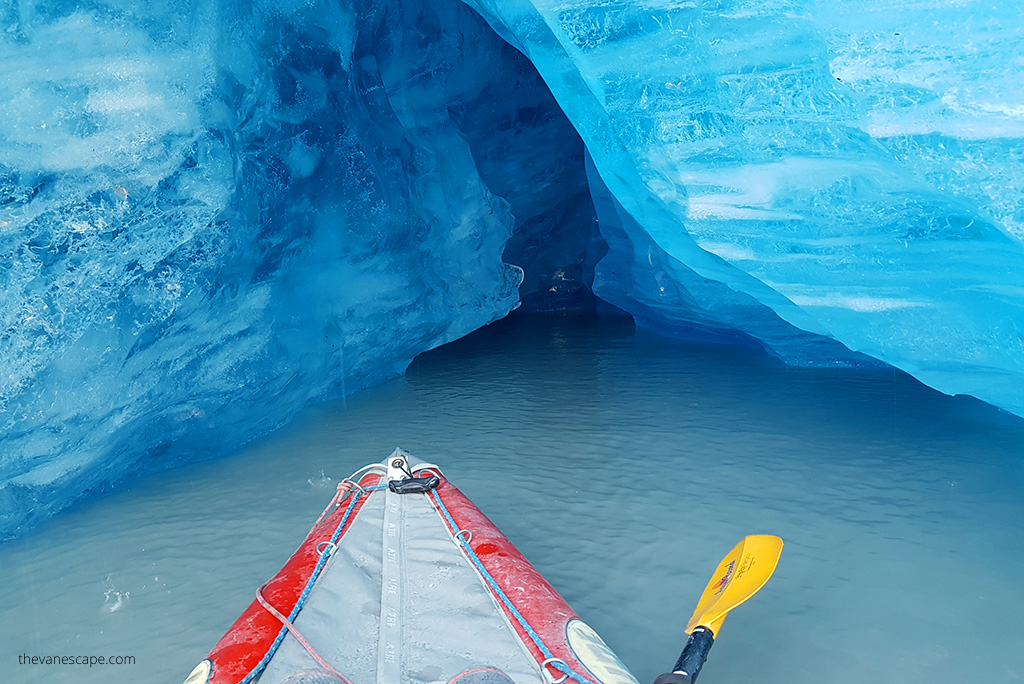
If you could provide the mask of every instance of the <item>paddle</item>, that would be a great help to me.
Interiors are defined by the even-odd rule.
[[[703,593],[685,630],[689,635],[689,639],[671,673],[662,674],[655,680],[655,684],[692,684],[697,678],[721,625],[729,611],[746,601],[764,586],[776,568],[783,546],[782,538],[771,535],[749,535],[739,542],[722,560]]]

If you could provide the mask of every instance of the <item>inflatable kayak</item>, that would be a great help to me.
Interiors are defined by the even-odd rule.
[[[422,463],[397,448],[384,462],[365,467],[339,485],[337,494],[282,570],[256,591],[256,598],[186,680],[186,684],[416,684],[553,684],[573,680],[581,684],[638,684],[618,658],[474,504],[444,477],[438,466]]]

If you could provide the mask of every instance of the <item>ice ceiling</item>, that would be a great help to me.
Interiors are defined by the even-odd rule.
[[[946,393],[967,393],[1024,416],[1024,65],[1024,6],[973,2],[560,2],[513,0],[103,1],[52,0],[0,6],[0,317],[0,538],[14,536],[80,497],[132,475],[227,451],[284,423],[308,403],[349,392],[401,373],[416,354],[464,335],[516,308],[590,308],[600,298],[663,333],[752,344],[793,364],[889,363]]]

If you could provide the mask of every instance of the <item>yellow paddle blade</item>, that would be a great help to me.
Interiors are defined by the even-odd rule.
[[[747,535],[725,556],[717,568],[700,599],[693,615],[684,630],[689,633],[698,626],[705,626],[716,635],[728,612],[754,595],[769,579],[777,566],[783,546],[782,538],[772,535]]]

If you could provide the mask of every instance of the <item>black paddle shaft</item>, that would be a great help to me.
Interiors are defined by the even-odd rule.
[[[666,673],[658,676],[653,684],[693,684],[705,662],[714,641],[714,636],[711,630],[705,627],[697,626],[691,633],[686,645],[683,650],[671,673]]]

